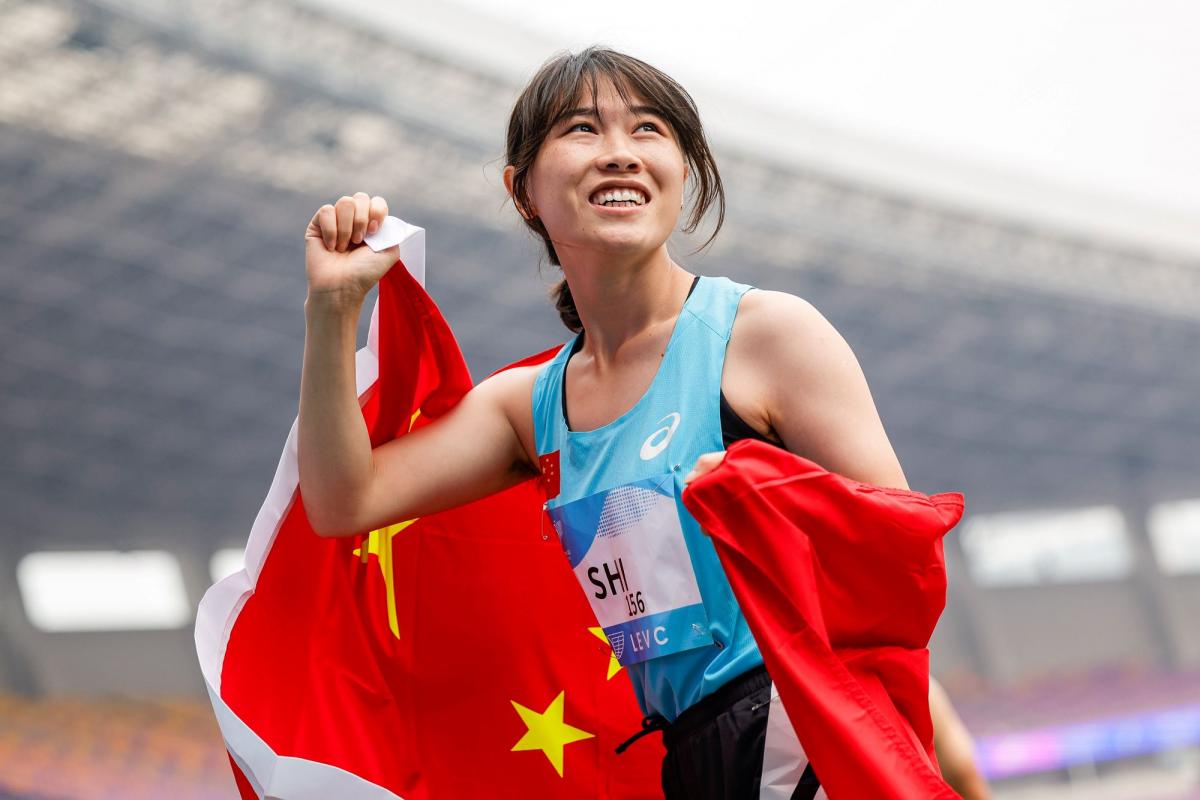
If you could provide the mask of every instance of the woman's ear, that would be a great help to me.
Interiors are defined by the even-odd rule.
[[[515,167],[512,165],[506,165],[503,171],[502,177],[507,193],[513,201],[515,206],[522,217],[528,220],[536,217],[536,209],[532,209],[532,213],[527,212],[513,194],[513,181],[515,173]]]

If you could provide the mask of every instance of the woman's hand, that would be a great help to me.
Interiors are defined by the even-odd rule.
[[[725,455],[725,451],[716,451],[714,452],[706,453],[699,456],[692,470],[685,476],[684,481],[687,484],[696,479],[709,472],[721,463],[724,459]]]
[[[398,246],[377,253],[362,245],[364,236],[376,232],[388,213],[388,205],[382,197],[370,197],[365,193],[359,192],[351,196],[343,196],[334,205],[327,204],[318,209],[308,226],[305,236],[306,270],[310,297],[322,295],[345,296],[361,300],[398,259]]]
[[[723,461],[726,454],[725,451],[716,451],[707,453],[698,457],[693,468],[684,478],[684,483],[687,484],[716,468]],[[701,527],[701,532],[705,535],[711,537],[711,533],[708,530]]]

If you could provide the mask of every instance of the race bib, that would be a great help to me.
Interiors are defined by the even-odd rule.
[[[673,472],[606,490],[547,509],[568,559],[621,665],[628,665],[713,643],[708,623],[678,515]]]

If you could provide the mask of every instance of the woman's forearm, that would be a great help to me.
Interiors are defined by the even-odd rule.
[[[299,407],[298,450],[300,486],[307,513],[314,530],[323,535],[352,534],[357,504],[369,485],[373,470],[370,440],[358,402],[355,380],[355,358],[357,329],[363,298],[352,292],[311,294],[305,303],[306,331]]]

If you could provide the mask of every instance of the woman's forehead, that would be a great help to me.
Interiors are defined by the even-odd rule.
[[[585,78],[581,80],[574,97],[568,107],[573,108],[598,109],[602,115],[614,111],[620,111],[637,106],[646,105],[645,98],[626,80],[620,80],[620,87],[615,79],[607,75],[596,75],[594,82]],[[622,98],[621,89],[625,93]]]

